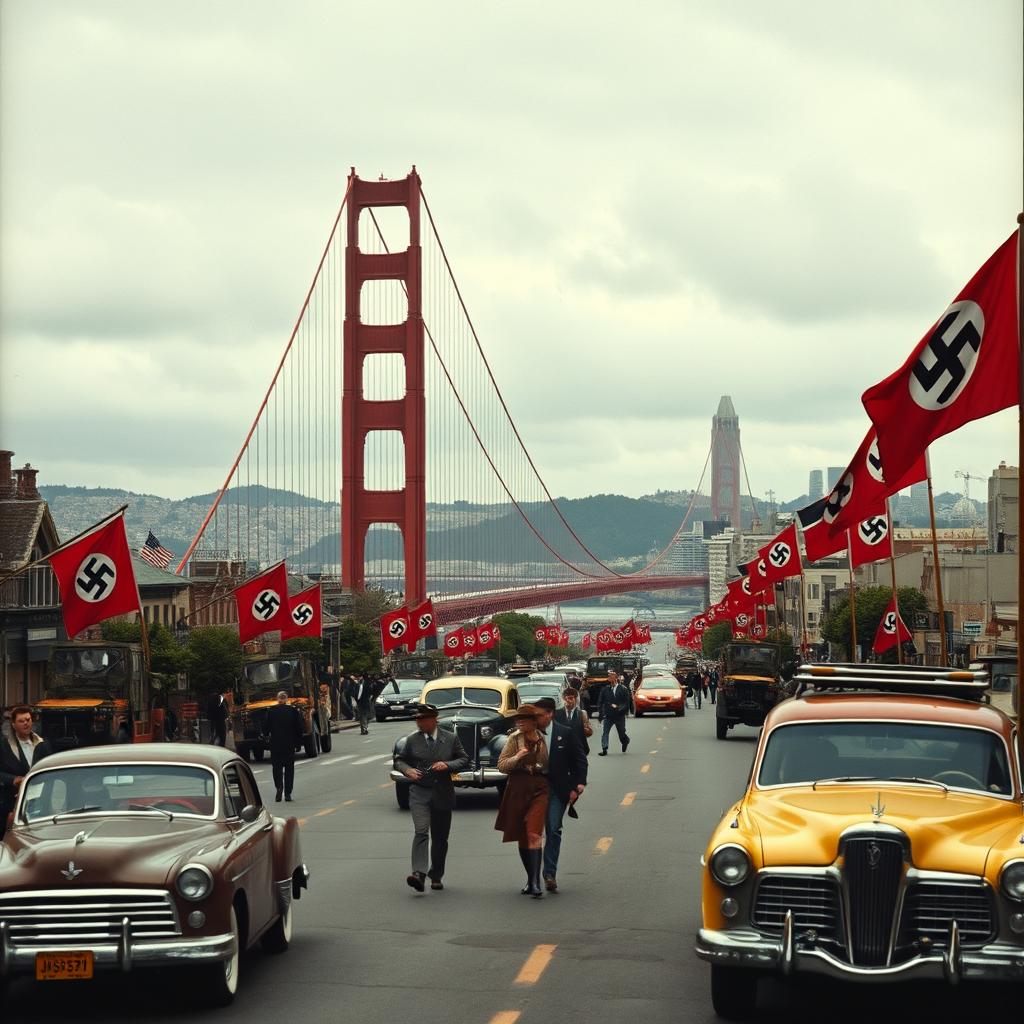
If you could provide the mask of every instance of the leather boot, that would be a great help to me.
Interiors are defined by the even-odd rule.
[[[531,895],[530,885],[531,875],[531,870],[530,849],[519,847],[519,852],[522,863],[527,875],[527,883],[521,890],[521,894],[526,895]]]
[[[542,849],[531,849],[527,851],[529,858],[529,877],[528,894],[535,899],[543,898],[544,892],[541,883],[542,859]]]

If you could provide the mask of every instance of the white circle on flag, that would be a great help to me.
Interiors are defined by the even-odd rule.
[[[787,543],[781,541],[774,544],[769,554],[769,559],[776,569],[782,569],[791,561],[792,551]]]
[[[882,543],[888,535],[888,517],[877,516],[870,517],[858,524],[858,534],[862,542],[869,546],[876,546]]]
[[[454,649],[459,646],[459,638],[455,636],[450,636],[446,638],[445,644],[447,648]]]
[[[829,524],[833,523],[843,509],[851,499],[854,489],[854,476],[852,472],[848,472],[840,480],[827,498],[823,514],[824,521]]]
[[[421,631],[428,630],[430,629],[433,623],[433,617],[431,613],[427,612],[420,615],[418,619],[418,626]]]
[[[884,483],[884,474],[879,449],[877,436],[875,435],[866,455],[865,462],[868,473],[877,483]]]
[[[276,614],[281,604],[280,596],[275,590],[268,588],[260,591],[253,603],[251,609],[253,617],[260,621],[267,621]]]
[[[304,603],[292,609],[292,614],[293,622],[299,626],[304,626],[311,620],[314,614],[314,610],[310,603]]]
[[[897,630],[897,620],[895,612],[889,610],[884,617],[882,625],[883,631],[891,635],[896,634]]]
[[[980,306],[971,300],[962,300],[951,304],[939,320],[933,332],[912,368],[909,380],[910,395],[918,406],[927,411],[937,411],[948,407],[956,402],[969,382],[977,364],[985,328],[984,315]]]
[[[105,554],[96,552],[88,555],[81,563],[75,575],[75,593],[80,599],[88,603],[97,603],[107,598],[113,592],[117,578],[116,564]]]
[[[389,624],[388,631],[391,639],[399,639],[407,632],[407,624],[406,620],[398,618],[394,620]]]

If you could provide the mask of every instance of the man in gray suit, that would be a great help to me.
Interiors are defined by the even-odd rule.
[[[395,761],[396,770],[401,772],[411,781],[409,802],[415,831],[412,847],[412,872],[407,878],[407,884],[418,892],[424,892],[426,878],[430,877],[432,890],[442,890],[449,835],[455,798],[452,776],[469,765],[469,759],[456,733],[439,728],[437,708],[432,705],[419,704],[415,714],[417,731],[406,738],[404,747]]]

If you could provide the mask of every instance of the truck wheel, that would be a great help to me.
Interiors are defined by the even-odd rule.
[[[410,802],[410,784],[407,782],[395,782],[395,793],[398,806],[401,810],[409,810]]]
[[[318,751],[318,732],[314,724],[309,735],[304,740],[304,750],[307,758],[316,758]]]
[[[755,1013],[759,975],[755,972],[747,969],[722,966],[711,964],[711,997],[713,1007],[717,1015],[727,1020],[747,1020]]]
[[[718,717],[720,718],[716,718],[716,736],[718,740],[724,740],[727,738],[728,728],[728,723],[726,719]]]
[[[332,737],[329,728],[326,732],[321,732],[319,737],[320,741],[320,748],[323,753],[330,753],[332,749]]]

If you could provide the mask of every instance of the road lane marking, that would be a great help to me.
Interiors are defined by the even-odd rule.
[[[393,784],[392,782],[388,782],[382,784],[377,787],[379,789],[385,789],[392,788]]]
[[[662,742],[663,737],[659,736],[657,737],[656,738],[656,742],[660,743],[661,742]]]
[[[348,754],[331,758],[323,761],[322,764],[326,766],[338,763],[354,758],[356,754]]]
[[[329,815],[336,812],[337,807],[333,807],[331,808],[327,808],[319,811],[314,814],[313,817],[319,817]]]
[[[648,762],[647,764],[642,765],[640,770],[641,774],[647,774],[650,772],[651,766]]]
[[[488,1024],[515,1024],[521,1016],[521,1011],[515,1010],[509,1011],[500,1011],[493,1016]]]
[[[380,760],[380,754],[375,754],[367,757],[360,758],[352,762],[353,766],[363,765]],[[388,760],[390,760],[389,756]]]
[[[602,837],[597,841],[596,846],[597,852],[604,854],[611,848],[613,841],[613,837]]]
[[[515,980],[515,984],[532,985],[538,981],[548,966],[557,947],[553,944],[541,944],[536,946],[524,964]]]
[[[350,799],[343,802],[342,806],[350,806],[358,802],[357,799]]]
[[[628,806],[632,805],[636,798],[637,794],[636,792],[628,792],[623,798],[621,802],[621,806]]]

